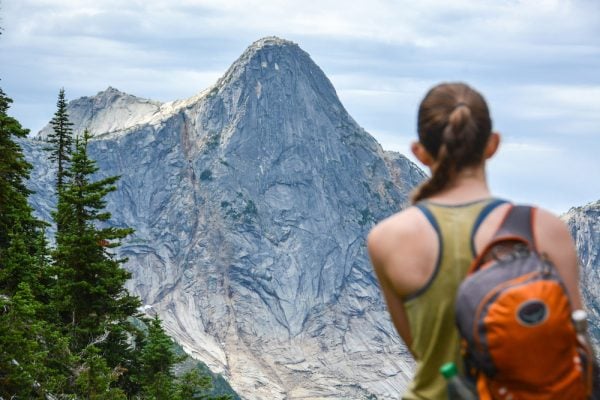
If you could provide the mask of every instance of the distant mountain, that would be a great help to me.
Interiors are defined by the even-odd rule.
[[[166,330],[190,353],[227,377],[238,393],[246,399],[342,399],[395,398],[404,390],[412,370],[411,362],[389,319],[366,253],[365,238],[373,224],[406,205],[408,192],[426,176],[402,154],[387,152],[347,114],[331,83],[307,53],[291,42],[271,37],[253,43],[216,84],[191,99],[161,104],[111,89],[70,102],[68,110],[77,133],[87,128],[97,136],[90,144],[91,157],[97,160],[102,176],[121,175],[117,191],[108,198],[114,224],[133,227],[137,231],[121,247],[119,255],[129,257],[127,267],[134,275],[128,287],[163,319]],[[39,215],[48,220],[52,202],[53,171],[40,141],[27,140],[22,143],[28,158],[35,166],[30,183],[36,193],[31,200]],[[48,126],[38,136],[45,137]]]
[[[591,328],[594,340],[598,350],[600,350],[600,200],[581,207],[576,207],[569,210],[562,218],[568,225],[576,244],[581,263],[580,277],[582,293],[590,315]]]
[[[87,128],[92,132],[101,133],[105,135],[112,132],[116,132],[139,125],[160,112],[162,103],[140,98],[121,92],[114,88],[110,87],[92,97],[83,97],[69,102],[69,119],[79,130]],[[38,138],[44,139],[52,130],[51,125],[47,125],[38,134]]]

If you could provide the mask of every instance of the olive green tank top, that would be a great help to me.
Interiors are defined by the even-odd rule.
[[[466,275],[474,256],[473,236],[483,219],[497,206],[505,202],[498,199],[488,199],[459,205],[442,205],[426,201],[416,205],[425,215],[436,231],[439,239],[439,253],[436,267],[429,281],[418,291],[404,298],[404,306],[408,319],[412,341],[410,348],[417,361],[415,375],[408,392],[401,398],[407,400],[447,400],[446,383],[439,370],[445,362],[454,362],[461,370],[462,366],[459,343],[459,334],[455,324],[455,296],[459,285]]]

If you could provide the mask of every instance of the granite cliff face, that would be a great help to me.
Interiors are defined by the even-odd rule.
[[[581,290],[590,315],[590,327],[593,339],[596,345],[596,349],[600,351],[600,235],[600,200],[581,207],[576,207],[571,209],[562,217],[569,227],[577,248],[581,264],[580,276],[581,286]]]
[[[379,144],[348,115],[329,80],[305,52],[291,42],[267,37],[251,45],[214,86],[190,99],[163,104],[131,96],[113,89],[70,102],[69,110],[76,132],[88,128],[97,136],[90,144],[90,154],[98,162],[102,175],[121,175],[117,190],[109,199],[114,224],[134,227],[137,232],[125,241],[119,255],[130,257],[126,267],[134,274],[129,289],[140,296],[147,308],[160,314],[168,331],[189,353],[225,375],[237,392],[247,399],[372,398],[395,398],[404,390],[412,365],[387,316],[366,252],[365,237],[372,224],[400,209],[406,202],[408,193],[425,175],[401,154],[383,151]],[[49,220],[53,171],[39,141],[29,140],[22,144],[35,169],[32,175],[33,205],[41,216]]]

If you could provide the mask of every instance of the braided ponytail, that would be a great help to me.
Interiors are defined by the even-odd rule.
[[[486,144],[491,133],[491,121],[487,104],[480,94],[465,84],[460,83],[438,85],[429,91],[420,105],[418,117],[418,126],[419,140],[436,162],[431,177],[415,190],[412,199],[414,203],[437,194],[452,184],[457,175],[465,168],[478,165],[483,161],[483,155]]]

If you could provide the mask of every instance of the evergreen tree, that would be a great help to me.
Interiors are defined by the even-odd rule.
[[[40,262],[45,258],[41,255],[47,252],[43,229],[45,224],[34,217],[32,208],[28,203],[28,197],[30,193],[25,184],[29,176],[32,167],[25,159],[22,149],[17,140],[25,138],[29,132],[14,118],[7,114],[12,100],[0,89],[0,292],[9,295],[13,294],[20,282],[27,282],[37,299],[44,298],[44,265]]]
[[[53,132],[49,134],[47,140],[52,145],[46,149],[50,151],[50,160],[57,162],[57,170],[56,185],[57,193],[61,191],[65,183],[68,168],[68,164],[71,158],[73,137],[72,123],[70,122],[67,111],[67,105],[64,88],[60,88],[57,104],[57,109],[51,121]]]
[[[0,347],[0,397],[38,398],[44,390],[55,390],[65,385],[71,362],[66,340],[45,317],[45,307],[41,302],[47,295],[47,281],[44,276],[45,256],[47,249],[43,231],[44,224],[33,217],[28,201],[29,190],[24,186],[32,167],[26,161],[17,139],[25,138],[28,132],[18,121],[6,114],[12,101],[0,88]]]
[[[27,201],[30,191],[25,187],[25,182],[29,177],[31,165],[26,161],[20,146],[14,139],[26,137],[29,131],[23,128],[17,120],[7,114],[12,100],[6,96],[0,87],[0,252],[9,247],[9,234],[14,231],[13,227],[18,223],[22,231],[32,239],[40,225],[32,216],[32,210]],[[0,253],[0,268],[2,268],[2,258]],[[26,243],[31,243],[26,239]]]
[[[164,331],[159,318],[156,316],[150,321],[146,340],[141,351],[141,359],[142,367],[140,379],[145,397],[144,398],[155,400],[169,400],[174,398],[176,394],[175,377],[173,372],[173,368],[175,364],[183,360],[183,358],[176,355],[173,346],[173,341]]]
[[[31,289],[35,286],[37,294],[43,290],[40,287],[41,269],[34,254],[31,254],[31,246],[26,243],[26,236],[23,231],[19,222],[16,222],[14,226],[8,231],[8,248],[2,251],[2,268],[0,268],[0,283],[2,286],[2,291],[6,294],[11,294],[15,292],[19,284],[23,283],[27,283]]]
[[[116,385],[124,391],[129,398],[134,399],[138,399],[143,390],[142,384],[141,373],[143,366],[141,358],[141,350],[145,342],[145,333],[134,325],[139,325],[139,318],[130,318],[131,323],[128,325],[121,325],[118,329],[114,329],[110,337],[111,340],[104,343],[106,358],[109,365],[119,366],[124,372],[120,375]],[[120,345],[124,340],[131,344],[128,348],[124,348]]]
[[[0,398],[39,399],[45,398],[45,393],[55,393],[60,391],[64,388],[72,361],[65,338],[60,335],[53,326],[39,317],[40,303],[36,301],[27,283],[21,283],[12,297],[0,295],[0,366]]]
[[[203,374],[197,369],[192,369],[180,377],[177,387],[177,398],[181,400],[185,400],[202,398],[206,398],[206,396],[200,397],[200,392],[205,392],[211,389],[212,385],[211,376]],[[225,400],[231,400],[228,396]]]
[[[130,234],[132,230],[128,228],[98,227],[110,220],[110,213],[103,211],[106,205],[105,196],[116,189],[114,185],[119,178],[111,177],[95,181],[91,180],[92,176],[98,169],[87,153],[88,142],[91,136],[85,131],[82,138],[77,138],[68,173],[69,181],[58,194],[58,205],[54,217],[59,227],[56,236],[57,246],[53,254],[54,270],[58,278],[54,290],[54,303],[62,321],[72,339],[71,347],[74,352],[80,352],[90,344],[94,344],[103,349],[104,354],[108,350],[118,353],[127,349],[126,336],[120,333],[129,325],[127,318],[136,314],[140,304],[139,299],[130,295],[124,286],[131,274],[121,266],[125,260],[116,258],[108,251],[120,244],[119,240]]]
[[[25,186],[31,167],[26,161],[16,138],[24,138],[29,132],[7,113],[11,101],[0,88],[0,398],[46,399],[52,393],[60,398],[111,399],[227,399],[229,396],[211,397],[205,394],[210,385],[210,378],[195,369],[178,379],[173,375],[173,366],[182,359],[175,354],[172,340],[166,335],[157,317],[149,326],[147,338],[130,323],[140,304],[139,299],[128,294],[124,285],[130,274],[122,268],[123,259],[116,258],[111,252],[133,230],[107,226],[111,215],[105,211],[105,196],[114,190],[118,176],[94,181],[92,177],[98,170],[94,161],[87,156],[88,133],[76,141],[73,152],[71,140],[71,124],[68,119],[63,89],[59,94],[58,109],[52,121],[54,132],[48,141],[54,145],[50,158],[58,162],[57,186],[58,202],[54,218],[57,225],[56,246],[49,259],[43,223],[35,219],[26,199],[30,193]]]
[[[117,380],[120,373],[119,369],[111,370],[102,355],[100,349],[93,345],[89,345],[83,352],[82,358],[83,363],[79,369],[77,378],[76,379],[77,393],[81,398],[91,400],[126,400],[126,395],[122,390],[111,386]]]
[[[187,372],[180,377],[176,377],[173,370],[176,364],[186,359],[185,355],[178,355],[175,349],[174,342],[165,332],[157,315],[150,321],[146,321],[148,325],[148,331],[140,352],[140,358],[141,368],[134,378],[140,382],[142,387],[140,399],[151,400],[190,400],[194,399],[211,400],[232,400],[230,395],[220,395],[214,396],[209,394],[212,388],[212,379],[210,375],[196,368]]]
[[[200,371],[200,370],[196,368],[187,372],[178,379],[177,388],[177,393],[174,400],[233,400],[233,397],[227,394],[221,395],[213,395],[209,394],[212,389],[212,381],[211,376]]]
[[[140,303],[138,298],[130,295],[124,286],[131,274],[120,266],[125,260],[116,258],[108,250],[119,245],[119,241],[133,231],[129,228],[99,227],[110,219],[110,213],[103,211],[106,205],[105,196],[116,189],[114,185],[119,177],[111,177],[95,181],[90,180],[98,169],[86,152],[90,136],[88,132],[84,132],[83,137],[76,140],[69,170],[69,180],[58,195],[58,207],[53,216],[60,227],[56,235],[56,248],[53,254],[54,272],[57,278],[53,293],[53,302],[65,331],[71,337],[71,350],[79,355],[91,343],[101,349],[109,368],[115,368],[130,353],[127,333],[130,325],[127,318],[136,314]]]
[[[105,196],[116,189],[117,176],[94,181],[93,176],[98,170],[94,161],[88,157],[87,149],[90,136],[86,130],[81,138],[77,138],[68,171],[64,174],[69,178],[58,193],[57,210],[53,215],[57,225],[56,247],[52,255],[53,272],[57,277],[53,290],[52,303],[59,316],[60,324],[70,339],[71,351],[81,356],[74,392],[82,394],[86,398],[115,398],[139,392],[139,387],[132,385],[128,375],[129,368],[136,366],[136,355],[130,343],[138,333],[129,321],[129,317],[136,315],[140,303],[138,298],[128,294],[124,286],[131,274],[120,266],[126,260],[117,258],[109,251],[119,245],[119,240],[131,233],[132,229],[109,227],[110,214],[104,210],[106,205]]]

